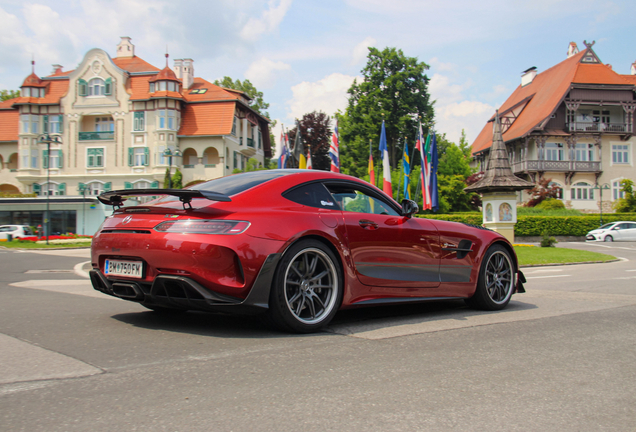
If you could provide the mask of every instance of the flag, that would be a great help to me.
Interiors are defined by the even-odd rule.
[[[380,142],[380,153],[382,158],[383,176],[383,191],[392,198],[391,170],[389,159],[389,155],[387,146],[386,137],[385,124],[383,119],[382,124]]]
[[[286,134],[281,129],[281,154],[279,157],[278,164],[278,168],[281,169],[286,168],[286,164],[288,156],[288,151],[286,143]]]
[[[312,169],[312,164],[311,151],[311,147],[309,147],[308,156],[308,158],[306,164],[306,168],[308,169]]]
[[[437,212],[439,209],[439,203],[438,190],[437,179],[438,159],[437,146],[435,132],[433,132],[431,141],[430,150],[431,157],[430,180],[430,184],[431,206],[433,211]]]
[[[410,199],[410,161],[408,151],[408,145],[405,139],[403,159],[404,183],[404,199]]]
[[[375,176],[373,159],[372,155],[371,140],[370,143],[370,148],[369,163],[368,167],[369,181],[372,185],[376,186]]]
[[[332,135],[332,141],[330,145],[329,154],[331,161],[331,172],[340,172],[339,155],[339,145],[338,128],[338,124],[336,121],[336,126],[334,127],[334,131]]]
[[[426,146],[424,141],[421,122],[419,126],[418,138],[416,142],[416,149],[419,151],[421,159],[421,174],[420,179],[422,191],[423,207],[422,205],[422,210],[431,209],[431,204],[429,182],[430,172],[429,159],[426,150]],[[427,140],[430,142],[430,136]]]
[[[297,128],[293,153],[295,160],[298,161],[298,168],[302,169],[306,169],[306,159],[305,155],[304,146],[302,142],[301,132],[301,128],[299,123],[300,122],[296,121]]]

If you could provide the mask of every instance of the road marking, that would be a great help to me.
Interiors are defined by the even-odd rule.
[[[630,277],[620,277],[612,278],[615,280],[621,280],[636,279],[636,276],[632,276]]]
[[[628,272],[636,272],[636,269],[632,269],[630,270],[625,270]]]
[[[67,274],[69,273],[73,273],[73,270],[72,270],[52,269],[54,270],[28,270],[24,273],[29,274],[33,274],[52,273],[57,273],[55,274],[63,273]]]
[[[84,279],[80,280],[74,279],[72,280],[30,280],[19,282],[9,284],[10,286],[54,292],[68,294],[80,295],[103,299],[120,300],[115,297],[110,296],[97,291],[92,287],[91,282]]]
[[[535,269],[537,270],[529,271],[525,271],[522,273],[527,274],[532,274],[542,272],[561,272],[564,270],[562,269]]]
[[[527,280],[534,279],[554,278],[565,277],[569,277],[572,275],[550,275],[548,276],[540,276],[526,277]]]
[[[575,292],[544,290],[534,290],[515,296],[506,309],[500,311],[486,312],[465,308],[423,313],[415,316],[392,317],[353,323],[333,324],[327,330],[334,333],[363,339],[376,340],[442,331],[496,324],[526,321],[578,313],[590,312],[627,306],[636,305],[636,295],[625,295],[601,293]]]

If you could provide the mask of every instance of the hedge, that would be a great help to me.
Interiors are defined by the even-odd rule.
[[[515,235],[520,237],[529,236],[541,236],[543,231],[547,229],[549,235],[554,236],[584,236],[590,231],[599,228],[600,222],[600,215],[594,215],[572,216],[518,216],[518,220],[515,226]],[[426,215],[428,219],[446,220],[482,226],[483,222],[481,214],[476,215],[466,214],[449,214],[445,215]],[[636,213],[623,213],[619,214],[603,214],[603,222],[606,223],[617,221],[636,221]]]

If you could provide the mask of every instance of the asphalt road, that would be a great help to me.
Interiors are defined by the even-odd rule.
[[[132,303],[108,297],[94,291],[80,269],[89,258],[86,250],[37,253],[0,250],[0,431],[338,431],[451,431],[536,431],[635,431],[636,407],[636,243],[591,244],[573,243],[558,245],[608,253],[622,258],[617,263],[525,268],[527,293],[516,295],[507,309],[493,314],[466,309],[461,301],[342,311],[326,332],[308,336],[280,334],[263,326],[259,320],[199,313],[163,317]]]

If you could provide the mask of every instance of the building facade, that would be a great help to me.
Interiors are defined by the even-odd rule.
[[[621,197],[621,179],[636,179],[634,163],[636,94],[636,61],[631,67],[631,75],[617,74],[611,66],[602,63],[589,43],[581,52],[573,41],[564,61],[541,73],[534,67],[523,72],[520,85],[499,109],[503,135],[513,171],[516,175],[536,183],[543,178],[548,178],[558,186],[561,198],[567,207],[587,212],[597,212],[601,211],[611,212],[613,202]],[[492,144],[492,117],[472,145],[473,156],[479,165],[484,162]],[[525,192],[519,195],[520,201],[527,201],[529,197]]]
[[[244,169],[248,159],[255,158],[261,167],[271,155],[269,135],[269,120],[249,107],[250,98],[242,92],[219,87],[195,75],[193,59],[174,60],[174,70],[169,68],[167,54],[165,67],[160,69],[137,57],[131,39],[123,36],[112,59],[105,50],[95,49],[88,52],[75,70],[63,71],[61,65],[54,65],[53,74],[40,78],[33,72],[22,84],[20,97],[0,103],[0,193],[35,193],[37,198],[22,198],[0,199],[0,223],[21,223],[14,214],[29,206],[40,206],[43,197],[53,197],[68,201],[70,197],[81,198],[82,207],[99,206],[94,197],[105,191],[118,189],[161,188],[168,168],[173,175],[177,168],[183,173],[183,185],[194,180],[206,180],[230,174],[235,169]],[[48,146],[39,141],[43,134],[57,136],[61,142]],[[75,212],[76,225],[72,231],[81,233],[80,208],[67,208]],[[103,212],[95,212],[97,225],[103,220]],[[92,221],[88,231],[94,230]],[[70,222],[62,226],[68,230]]]

